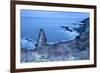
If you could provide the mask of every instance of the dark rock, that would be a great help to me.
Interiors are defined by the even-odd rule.
[[[43,29],[40,29],[39,36],[38,40],[36,45],[37,49],[40,49],[45,47],[47,43],[47,40]]]

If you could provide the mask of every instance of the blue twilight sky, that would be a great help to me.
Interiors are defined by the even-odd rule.
[[[75,38],[73,37],[77,37],[75,36],[80,35],[75,31],[72,32],[66,31],[62,28],[60,27],[63,26],[68,26],[70,28],[77,28],[79,27],[78,23],[79,25],[80,21],[84,20],[85,18],[89,17],[89,13],[81,12],[62,12],[58,11],[60,12],[48,11],[40,11],[36,10],[38,11],[34,10],[21,10],[21,38],[24,39],[30,39],[35,42],[36,42],[38,37],[40,27],[41,28],[43,28],[48,41],[49,42],[57,42],[65,40],[70,40]],[[72,23],[77,23],[77,25],[73,25]]]

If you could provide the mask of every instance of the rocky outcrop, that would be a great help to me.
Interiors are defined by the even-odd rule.
[[[47,40],[43,29],[40,29],[39,36],[37,42],[36,49],[41,49],[45,47],[47,43]]]

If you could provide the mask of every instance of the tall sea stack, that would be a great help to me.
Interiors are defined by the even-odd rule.
[[[40,29],[38,38],[37,45],[37,49],[41,49],[45,47],[47,43],[47,40],[43,29]]]

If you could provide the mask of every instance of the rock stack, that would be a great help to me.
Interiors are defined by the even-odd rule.
[[[42,49],[46,46],[47,42],[47,40],[43,29],[40,29],[40,30],[37,42],[36,48],[38,49]]]

